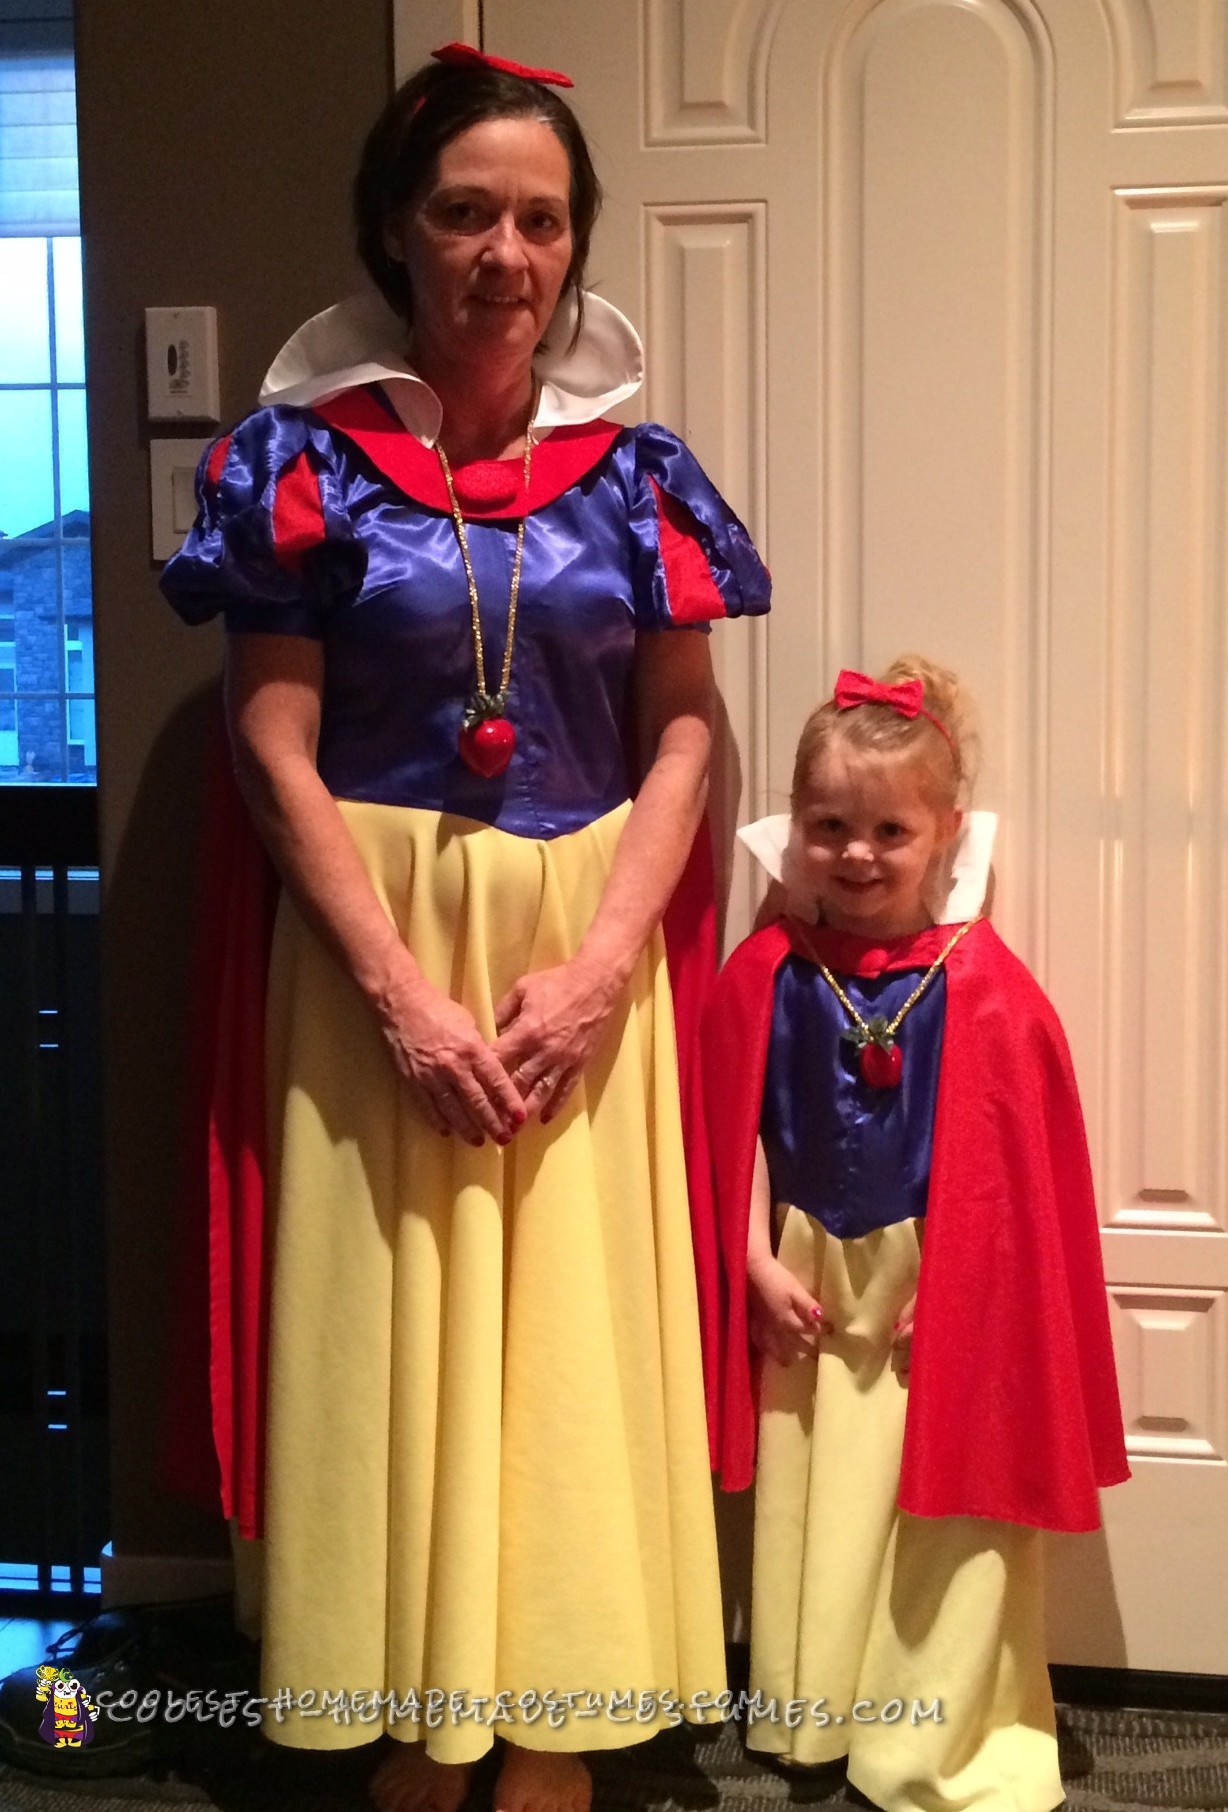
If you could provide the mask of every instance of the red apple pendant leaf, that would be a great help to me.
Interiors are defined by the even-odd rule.
[[[898,1087],[902,1078],[903,1054],[901,1047],[894,1042],[883,1043],[868,1039],[860,1048],[859,1067],[862,1078],[868,1085],[877,1089],[890,1089]]]

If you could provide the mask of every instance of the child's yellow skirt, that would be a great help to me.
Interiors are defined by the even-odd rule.
[[[893,1324],[916,1290],[920,1249],[919,1223],[909,1220],[845,1242],[828,1236],[819,1222],[792,1207],[783,1210],[779,1258],[818,1300],[834,1332],[823,1337],[818,1358],[785,1367],[765,1362],[756,1503],[751,1660],[750,1747],[806,1766],[847,1757],[849,1782],[887,1812],[1050,1812],[1063,1798],[1044,1645],[1041,1534],[1034,1530],[972,1518],[922,1519],[900,1514],[895,1507],[909,1385],[892,1353]]]

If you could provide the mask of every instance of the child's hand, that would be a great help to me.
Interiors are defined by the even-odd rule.
[[[910,1372],[912,1344],[917,1297],[915,1292],[901,1312],[895,1324],[892,1346],[895,1356],[896,1370],[902,1375],[906,1375]]]
[[[748,1262],[748,1313],[750,1337],[760,1351],[787,1367],[799,1358],[814,1357],[824,1326],[821,1308],[786,1267],[774,1257],[762,1257]]]

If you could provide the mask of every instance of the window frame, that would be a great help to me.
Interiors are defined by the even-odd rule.
[[[0,69],[28,58],[53,60],[51,72],[36,62],[34,78],[18,75],[11,87],[19,103],[28,91],[36,97],[30,125],[17,125],[18,133],[41,129],[40,107],[46,107],[48,150],[35,149],[26,176],[21,149],[6,165],[16,173],[6,194],[19,198],[0,227],[0,243],[41,244],[46,308],[46,357],[38,350],[39,377],[22,377],[20,360],[0,382],[0,397],[44,397],[50,454],[50,515],[26,530],[12,529],[0,543],[0,561],[13,575],[14,597],[5,614],[17,627],[12,647],[13,687],[5,692],[7,714],[15,726],[0,733],[0,791],[31,784],[94,787],[97,783],[97,723],[92,654],[86,661],[90,689],[72,683],[70,644],[78,642],[87,614],[70,606],[81,596],[80,576],[69,565],[89,556],[88,434],[81,409],[81,441],[65,442],[76,424],[66,420],[65,399],[88,391],[83,328],[79,375],[64,375],[78,366],[75,324],[64,334],[65,296],[72,310],[78,289],[74,267],[65,268],[61,244],[73,243],[78,266],[84,251],[76,207],[75,131],[71,140],[73,163],[68,162],[69,113],[61,98],[69,92],[76,117],[71,0],[63,0],[57,17],[45,0],[28,16],[0,0]],[[22,621],[31,613],[17,608],[16,579],[25,556],[37,561],[40,550],[49,553],[48,570],[32,580],[38,600],[33,624]],[[65,509],[65,445],[84,479],[84,500]],[[82,736],[81,709],[89,711],[93,725]],[[92,632],[93,604],[91,583],[88,620]],[[33,208],[23,209],[23,198],[33,198]],[[26,772],[31,752],[38,764]]]

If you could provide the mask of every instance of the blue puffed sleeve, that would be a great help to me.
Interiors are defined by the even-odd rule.
[[[645,423],[634,430],[635,468],[629,527],[635,542],[634,585],[637,629],[696,626],[721,617],[765,613],[770,607],[771,580],[743,524],[721,497],[685,444],[661,424]]]
[[[165,596],[185,621],[195,625],[223,612],[228,629],[322,637],[328,613],[336,604],[354,599],[366,572],[366,552],[346,511],[335,449],[327,426],[304,410],[277,406],[257,411],[207,450],[197,472],[198,519],[180,551],[165,566],[161,582]]]

